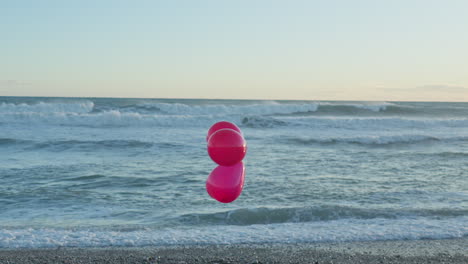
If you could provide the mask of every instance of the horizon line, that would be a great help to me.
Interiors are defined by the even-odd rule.
[[[244,99],[236,98],[214,98],[192,97],[193,98],[185,97],[133,97],[111,96],[47,96],[29,96],[7,95],[0,95],[0,97],[32,98],[59,98],[82,99],[90,99],[94,98],[99,99],[151,99],[174,100],[214,100],[237,101],[235,100],[244,101],[324,101],[347,102],[405,102],[412,103],[410,102],[431,103],[468,103],[468,101],[442,101],[420,100],[367,100],[363,99],[357,100],[330,99],[274,99],[242,98]]]

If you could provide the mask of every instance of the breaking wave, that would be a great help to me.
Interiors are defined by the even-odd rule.
[[[257,104],[235,105],[188,105],[177,103],[171,104],[163,103],[155,104],[156,107],[165,113],[181,115],[211,115],[215,114],[220,115],[220,114],[227,115],[243,115],[247,114],[262,115],[285,114],[315,112],[318,108],[318,103],[312,103],[288,104],[283,104],[272,102],[267,103]]]
[[[7,103],[0,103],[0,114],[11,113],[74,113],[78,114],[83,113],[88,113],[92,111],[94,107],[94,103],[90,101],[85,101],[81,102],[72,102],[54,103],[50,103],[40,102],[33,104],[19,103],[21,104]]]
[[[204,115],[200,116],[192,115],[173,115],[151,114],[142,114],[134,112],[122,112],[114,110],[96,113],[85,113],[81,114],[73,113],[50,113],[24,112],[6,113],[0,114],[0,122],[12,124],[60,125],[73,126],[105,127],[110,126],[153,126],[170,127],[189,126],[200,127],[208,126],[220,120],[224,120],[241,124],[242,126],[254,128],[271,128],[285,126],[298,126],[314,128],[338,128],[362,130],[360,129],[405,128],[457,127],[468,127],[468,118],[454,118],[450,119],[434,118],[411,118],[389,117],[295,117],[283,117],[244,115]]]
[[[339,103],[333,102],[303,102],[249,101],[235,102],[203,101],[196,103],[138,102],[121,105],[87,100],[67,102],[40,102],[32,104],[22,103],[0,103],[0,123],[13,124],[42,124],[66,126],[88,126],[92,127],[121,126],[160,126],[167,127],[190,126],[208,126],[217,121],[224,120],[239,123],[246,127],[257,128],[269,128],[283,126],[304,126],[314,128],[335,128],[356,129],[381,127],[402,128],[424,128],[441,126],[450,127],[468,127],[467,115],[446,117],[411,115],[426,109],[412,105],[400,105],[395,103],[381,102]],[[468,108],[458,107],[458,111],[468,111]]]

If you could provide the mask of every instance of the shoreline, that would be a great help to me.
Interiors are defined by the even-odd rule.
[[[468,263],[468,237],[458,239],[422,240],[400,240],[357,242],[346,242],[283,244],[245,244],[223,245],[200,245],[133,247],[78,248],[18,249],[0,249],[0,263],[18,264],[51,263],[148,263],[248,263]]]

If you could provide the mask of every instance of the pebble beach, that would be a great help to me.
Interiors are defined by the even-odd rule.
[[[251,244],[229,245],[156,247],[126,248],[65,248],[43,249],[12,249],[0,250],[0,263],[16,264],[65,263],[71,264],[88,263],[124,264],[159,263],[176,263],[180,264],[189,263],[309,263],[426,263],[468,263],[467,239],[448,239],[446,240],[390,241],[327,243],[297,244]]]

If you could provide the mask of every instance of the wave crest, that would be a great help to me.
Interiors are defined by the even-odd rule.
[[[266,115],[281,114],[304,113],[317,111],[318,107],[317,103],[284,104],[272,102],[267,102],[269,103],[257,104],[229,105],[230,104],[196,105],[191,105],[176,103],[168,104],[170,103],[162,103],[154,104],[153,106],[165,113],[169,114],[186,115],[214,115],[212,114],[221,115]]]
[[[180,216],[177,220],[185,224],[196,225],[243,225],[266,224],[291,223],[307,222],[326,221],[345,219],[373,219],[377,218],[390,219],[396,219],[402,217],[418,217],[422,216],[427,217],[448,216],[452,217],[465,216],[468,212],[467,210],[436,209],[432,210],[412,210],[400,211],[385,209],[367,209],[339,206],[316,206],[318,207],[294,208],[264,208],[238,209],[229,211],[203,214],[188,214]]]

